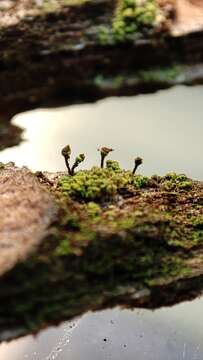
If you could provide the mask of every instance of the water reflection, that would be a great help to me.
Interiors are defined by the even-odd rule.
[[[111,146],[116,149],[114,157],[120,160],[122,166],[128,168],[132,167],[132,158],[136,155],[142,156],[145,161],[142,172],[146,174],[158,173],[162,174],[171,170],[187,173],[190,177],[203,179],[202,158],[202,135],[203,131],[202,112],[203,93],[202,87],[190,88],[184,88],[180,87],[154,95],[147,95],[134,98],[108,99],[93,105],[83,105],[53,110],[41,110],[30,112],[15,117],[15,124],[25,128],[25,141],[20,146],[0,152],[0,161],[14,161],[19,165],[26,165],[35,170],[45,170],[55,171],[64,169],[64,163],[60,153],[61,147],[68,143],[72,144],[75,153],[84,151],[87,155],[86,168],[99,162],[99,158],[96,149],[101,145]],[[154,311],[140,310],[131,311],[115,309],[87,315],[73,323],[66,323],[57,328],[53,328],[42,332],[38,337],[29,336],[13,342],[0,345],[0,359],[13,360],[70,360],[105,360],[109,359],[114,360],[201,360],[203,356],[203,324],[200,316],[203,305],[203,298],[192,302]],[[57,357],[51,358],[53,352],[58,346]]]
[[[21,114],[15,118],[15,124],[25,128],[25,141],[18,147],[14,147],[1,152],[0,161],[14,161],[19,165],[26,165],[35,170],[48,170],[52,171],[64,169],[64,163],[60,153],[61,147],[68,143],[72,144],[75,153],[85,152],[87,156],[84,166],[88,167],[98,163],[98,154],[96,150],[100,145],[106,145],[115,148],[114,158],[119,159],[123,167],[132,168],[132,160],[135,155],[141,155],[144,159],[144,165],[142,169],[143,174],[164,173],[172,170],[186,173],[191,177],[202,179],[203,175],[203,170],[201,166],[203,124],[202,117],[203,87],[188,88],[180,87],[153,95],[148,95],[132,98],[111,98],[92,105],[92,104],[74,106],[52,110],[38,110]]]
[[[203,323],[200,315],[203,304],[203,299],[197,299],[196,301],[180,304],[171,308],[164,308],[155,311],[143,310],[136,311],[114,309],[95,313],[91,313],[74,322],[62,324],[59,328],[53,328],[42,332],[36,338],[29,336],[9,344],[2,344],[0,347],[0,358],[3,359],[21,360],[25,359],[30,360],[87,360],[91,359],[102,360],[110,359],[113,360],[183,360],[202,360],[203,356],[203,344],[202,340],[203,330]]]

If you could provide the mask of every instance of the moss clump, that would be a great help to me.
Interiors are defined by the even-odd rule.
[[[65,194],[75,199],[87,201],[104,201],[110,199],[112,199],[115,195],[120,193],[124,189],[129,191],[134,189],[143,187],[147,185],[148,179],[149,178],[138,175],[133,176],[133,174],[129,171],[124,171],[120,169],[118,162],[109,160],[107,163],[107,168],[103,169],[94,166],[91,170],[86,170],[80,171],[73,177],[68,176],[64,176],[59,182],[59,189]]]
[[[178,175],[175,173],[169,173],[164,177],[164,181],[162,181],[162,188],[166,190],[172,190],[176,189],[183,190],[188,190],[192,188],[193,184],[191,180],[186,177],[186,175],[182,174]]]
[[[129,171],[121,170],[118,162],[108,160],[106,169],[94,167],[90,170],[82,171],[78,172],[74,177],[68,176],[61,178],[58,184],[58,188],[62,196],[62,203],[68,201],[69,205],[65,205],[64,211],[65,215],[62,223],[75,231],[69,236],[64,232],[67,244],[66,249],[68,254],[71,247],[74,254],[80,248],[87,245],[90,241],[98,239],[103,231],[108,238],[108,234],[119,237],[120,232],[125,239],[141,236],[145,238],[155,237],[156,241],[160,238],[163,243],[167,246],[186,248],[190,248],[199,244],[202,240],[203,235],[202,230],[202,219],[199,214],[199,207],[196,211],[198,216],[194,219],[192,214],[194,210],[186,208],[187,212],[180,213],[180,208],[176,211],[173,204],[180,200],[181,207],[187,206],[186,195],[188,191],[193,191],[194,183],[183,174],[169,173],[162,177],[154,175],[151,178],[140,175],[134,175]],[[62,242],[62,249],[60,243],[56,254],[64,254],[64,242]],[[161,201],[156,196],[157,192],[163,192]],[[71,201],[77,202],[77,207],[72,209]],[[125,198],[133,199],[127,205]],[[70,212],[65,209],[69,207],[71,210]],[[124,208],[120,208],[120,203]],[[73,228],[71,224],[75,224]],[[184,206],[181,203],[183,200]]]
[[[164,23],[165,19],[163,12],[158,5],[156,0],[146,0],[142,1],[138,0],[117,0],[117,4],[113,18],[111,27],[107,26],[100,26],[98,30],[98,37],[101,44],[105,45],[113,43],[120,43],[128,41],[133,41],[145,35],[151,34]]]
[[[120,42],[135,39],[136,34],[139,36],[142,32],[146,33],[150,32],[155,28],[159,26],[164,20],[164,16],[155,0],[146,0],[142,1],[136,0],[119,0],[115,15],[113,22],[113,34],[115,39]]]
[[[108,76],[98,75],[94,78],[94,85],[103,91],[114,91],[123,87],[128,86],[132,87],[141,84],[149,84],[153,85],[157,84],[170,85],[178,81],[178,76],[185,70],[179,66],[174,64],[169,67],[156,67],[145,70],[139,70],[135,73],[124,73],[121,75],[112,77]]]
[[[168,83],[173,81],[176,80],[179,75],[181,71],[179,66],[173,65],[173,66],[166,68],[168,67],[162,68],[153,68],[155,69],[144,70],[139,72],[139,77],[143,82],[148,83],[159,82]]]
[[[183,174],[178,175],[175,173],[170,173],[163,177],[152,176],[151,178],[140,175],[134,175],[129,171],[121,170],[118,161],[107,160],[105,169],[94,167],[90,170],[79,171],[75,176],[65,176],[60,179],[58,186],[62,193],[69,196],[74,199],[81,201],[90,201],[103,202],[111,200],[117,195],[125,193],[134,193],[138,189],[147,188],[152,183],[155,187],[159,185],[162,190],[170,191],[175,190],[183,190],[181,191],[192,189],[193,185],[192,181]]]

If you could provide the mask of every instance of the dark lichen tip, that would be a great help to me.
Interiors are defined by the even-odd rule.
[[[61,152],[62,156],[63,156],[68,159],[70,159],[71,152],[71,148],[70,145],[66,145],[62,150]]]
[[[70,145],[67,145],[62,149],[61,153],[62,155],[65,159],[66,166],[68,170],[68,174],[71,175],[72,175],[72,171],[71,171],[69,162],[71,154],[71,149]]]
[[[79,165],[79,164],[85,160],[85,155],[83,154],[79,154],[76,158],[71,170],[71,174],[74,175],[74,171]]]
[[[102,154],[106,156],[111,152],[115,150],[114,149],[106,147],[101,147],[103,148],[99,149],[101,153]]]
[[[101,168],[105,167],[104,166],[104,160],[107,155],[111,152],[115,150],[114,149],[106,147],[102,147],[97,150],[100,151],[101,157]]]
[[[135,163],[133,171],[133,175],[134,175],[138,167],[139,166],[143,163],[143,159],[140,157],[136,157],[135,159]]]
[[[78,158],[77,156],[76,159],[76,160],[78,163],[79,164],[85,160],[85,155],[83,154],[79,154]]]

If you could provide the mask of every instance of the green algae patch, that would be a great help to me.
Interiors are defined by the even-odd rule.
[[[163,176],[154,175],[150,177],[133,174],[129,171],[122,170],[116,161],[108,160],[105,168],[94,167],[90,170],[79,171],[73,176],[61,174],[37,174],[38,179],[54,197],[58,208],[58,213],[50,228],[47,236],[37,249],[24,261],[0,278],[1,294],[0,329],[23,327],[26,333],[37,330],[47,325],[77,316],[88,310],[100,309],[114,305],[121,305],[154,308],[175,303],[196,296],[202,289],[203,265],[202,251],[203,247],[203,184],[193,181],[183,174],[170,173]]]

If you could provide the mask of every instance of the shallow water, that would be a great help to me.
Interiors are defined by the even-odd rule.
[[[80,319],[70,323],[66,322],[59,327],[43,331],[36,337],[28,336],[19,340],[6,344],[2,344],[0,348],[0,358],[3,360],[56,360],[88,360],[92,359],[97,360],[169,360],[202,360],[203,356],[203,344],[202,340],[203,330],[203,325],[201,316],[203,305],[203,299],[197,299],[197,300],[180,304],[170,308],[163,308],[155,311],[143,310],[122,310],[116,309],[87,314]]]
[[[163,174],[170,171],[184,173],[199,180],[203,180],[202,155],[202,140],[203,126],[202,117],[203,87],[189,88],[181,87],[161,92],[155,95],[150,95],[128,98],[110,98],[95,104],[80,105],[53,110],[38,110],[21,114],[15,117],[14,122],[25,129],[24,135],[25,141],[18,146],[0,152],[0,162],[15,161],[18,166],[25,165],[34,170],[47,170],[54,171],[66,169],[60,153],[61,148],[68,143],[72,145],[73,153],[85,152],[87,158],[83,167],[89,167],[99,163],[99,154],[96,149],[102,145],[114,147],[115,151],[112,157],[120,162],[123,167],[132,168],[134,156],[143,156],[144,164],[140,169],[141,173],[149,175],[155,173]],[[0,360],[7,360],[87,360],[91,359],[98,360],[183,360],[203,360],[203,326],[201,315],[203,308],[203,298],[189,303],[180,304],[170,308],[164,308],[154,311],[144,310],[134,311],[114,309],[86,315],[71,323],[65,323],[57,328],[51,328],[42,332],[36,337],[29,336],[8,344],[4,343],[0,345]]]
[[[124,168],[132,168],[134,157],[140,155],[144,160],[144,164],[140,170],[144,174],[158,173],[163,174],[169,171],[183,172],[194,178],[203,179],[202,156],[202,143],[203,123],[202,119],[203,87],[189,88],[180,87],[175,89],[161,92],[155,95],[150,95],[128,98],[110,98],[94,104],[80,105],[52,110],[38,110],[15,116],[14,123],[26,129],[24,135],[25,140],[20,146],[7,149],[0,153],[0,161],[14,161],[19,165],[26,165],[35,170],[48,170],[53,171],[65,169],[64,162],[60,152],[61,148],[68,143],[72,145],[73,154],[84,152],[86,157],[83,167],[89,167],[99,163],[99,154],[96,149],[102,145],[113,147],[116,151],[110,156],[119,161]]]

